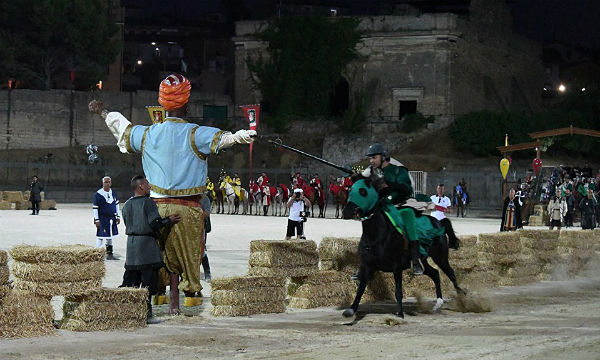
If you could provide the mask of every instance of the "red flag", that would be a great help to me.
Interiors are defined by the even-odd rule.
[[[258,122],[259,121],[260,105],[256,104],[251,105],[244,105],[240,106],[242,109],[248,121],[250,130],[257,130]],[[252,156],[253,144],[251,142],[249,149],[249,178],[251,181],[253,177],[252,170],[253,165]]]
[[[241,106],[242,109],[249,123],[249,129],[252,130],[256,130],[259,122],[260,105],[256,104],[252,104],[254,105],[245,105]]]

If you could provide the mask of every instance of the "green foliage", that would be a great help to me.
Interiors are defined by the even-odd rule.
[[[378,83],[378,80],[373,80],[366,86],[365,90],[358,90],[354,92],[348,109],[344,113],[341,119],[339,119],[338,124],[339,129],[347,133],[354,133],[363,130],[366,124],[367,113],[372,101],[373,94],[375,93],[375,89]]]
[[[422,113],[417,112],[417,113],[404,116],[402,128],[402,132],[409,133],[418,130],[427,126],[428,123],[432,123],[436,120],[434,116],[425,117]]]
[[[75,71],[77,88],[89,88],[105,75],[109,64],[113,62],[120,49],[120,39],[114,39],[119,27],[108,16],[106,1],[100,0],[6,0],[0,3],[0,22],[2,26],[0,33],[0,77],[4,80],[8,78],[16,78],[23,87],[45,89],[53,88],[57,75],[62,73],[67,78],[69,70]]]
[[[357,30],[358,20],[350,18],[329,18],[314,16],[305,16],[301,17],[287,17],[274,20],[265,31],[260,34],[260,38],[268,43],[268,58],[260,57],[256,60],[248,59],[249,68],[255,75],[256,85],[260,90],[271,116],[271,125],[278,121],[289,122],[293,116],[307,117],[322,116],[329,116],[331,94],[347,64],[357,56],[354,49],[360,38],[360,34]],[[283,129],[288,125],[282,124]]]
[[[583,94],[579,93],[565,98],[558,106],[553,109],[536,113],[530,116],[521,113],[509,112],[496,113],[489,111],[483,111],[470,113],[457,118],[449,130],[455,145],[458,149],[480,156],[499,155],[496,147],[504,144],[504,135],[508,134],[510,144],[514,144],[533,141],[527,133],[572,126],[582,128],[600,130],[600,123],[596,120],[600,110],[600,91],[590,91]],[[558,144],[566,149],[586,153],[598,148],[598,138],[566,135],[555,137],[548,141],[548,145]]]

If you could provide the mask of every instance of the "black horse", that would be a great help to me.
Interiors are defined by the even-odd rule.
[[[393,272],[395,283],[395,294],[398,310],[395,315],[404,318],[402,303],[402,271],[410,267],[408,252],[403,236],[397,231],[384,212],[378,205],[378,196],[376,190],[366,180],[359,180],[353,186],[349,195],[348,203],[343,210],[343,218],[348,219],[357,217],[361,219],[363,232],[359,244],[360,266],[358,274],[359,283],[356,296],[350,308],[346,309],[343,314],[346,317],[353,316],[357,310],[362,296],[368,283],[376,271]],[[428,256],[422,256],[421,261],[424,267],[424,274],[430,277],[435,285],[437,300],[435,311],[439,309],[443,303],[439,272],[428,263],[427,258],[431,257],[435,263],[446,275],[450,279],[458,293],[466,293],[458,285],[454,271],[448,261],[448,248],[447,234],[452,239],[456,239],[452,229],[446,229],[445,235],[435,238],[428,249]],[[437,227],[441,226],[438,220],[432,217],[428,217],[432,224]]]

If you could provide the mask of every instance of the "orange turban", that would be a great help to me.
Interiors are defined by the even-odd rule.
[[[159,95],[158,100],[159,104],[165,108],[165,110],[169,111],[183,107],[188,101],[191,90],[191,85],[189,80],[180,74],[173,74],[166,77],[161,83],[159,89]]]

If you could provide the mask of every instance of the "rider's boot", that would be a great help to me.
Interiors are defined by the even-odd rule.
[[[423,275],[423,270],[420,261],[419,241],[410,241],[410,246],[411,256],[413,267],[413,275],[415,276],[419,275]]]

